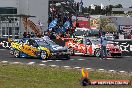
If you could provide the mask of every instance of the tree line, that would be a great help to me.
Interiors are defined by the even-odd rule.
[[[118,5],[109,5],[104,7],[104,9],[101,9],[101,6],[97,5],[95,5],[95,9],[91,9],[91,6],[87,7],[83,7],[83,13],[87,13],[91,15],[104,15],[117,14],[125,14],[124,11],[114,11],[113,13],[112,8],[122,8],[124,7],[120,4],[116,4]],[[127,12],[130,13],[132,13],[132,11]],[[132,6],[130,7],[128,8],[132,8]]]

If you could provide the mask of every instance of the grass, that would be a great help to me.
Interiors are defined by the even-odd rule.
[[[35,66],[23,65],[18,65],[4,64],[0,64],[0,88],[84,88],[80,85],[80,81],[79,80],[82,76],[81,77],[81,72],[77,70],[73,69],[54,68],[48,67]],[[113,73],[107,73],[91,71],[88,73],[90,73],[89,78],[92,79],[128,79],[132,81],[132,77],[130,76]],[[101,86],[88,86],[85,88],[132,88],[132,85],[122,86],[103,86],[99,85]]]

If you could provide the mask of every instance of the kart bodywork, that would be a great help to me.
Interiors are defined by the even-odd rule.
[[[80,54],[85,55],[96,56],[100,56],[101,54],[101,46],[98,38],[92,38],[85,37],[81,38],[75,38],[71,39],[64,44],[69,48],[73,55],[74,54]],[[107,47],[106,45],[107,51],[107,56],[110,57],[116,56],[119,57],[117,56],[121,57],[122,56],[122,52],[118,45],[117,45],[112,42],[108,42]]]
[[[29,39],[17,39],[12,41],[11,44],[10,53],[14,55],[16,57],[32,57],[44,59],[70,59],[70,51],[69,53],[68,48],[60,46],[54,43],[52,40],[44,38],[31,38]]]

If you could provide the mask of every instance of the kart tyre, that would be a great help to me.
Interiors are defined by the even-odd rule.
[[[12,48],[10,48],[10,54],[13,55],[14,53],[14,49]]]
[[[94,54],[96,57],[100,57],[101,55],[101,50],[100,49],[96,49]]]
[[[111,54],[109,50],[107,50],[107,57],[111,57]]]
[[[121,58],[123,57],[121,52],[121,55],[118,57]]]
[[[40,56],[41,59],[43,60],[47,59],[47,52],[45,51],[41,51]]]
[[[70,55],[67,55],[66,58],[66,60],[70,60]]]
[[[20,56],[20,51],[16,50],[14,50],[14,56],[17,58],[21,57]]]

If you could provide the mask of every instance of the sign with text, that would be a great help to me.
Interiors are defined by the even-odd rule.
[[[126,32],[130,32],[132,29],[132,25],[120,25],[119,27],[120,31]]]

